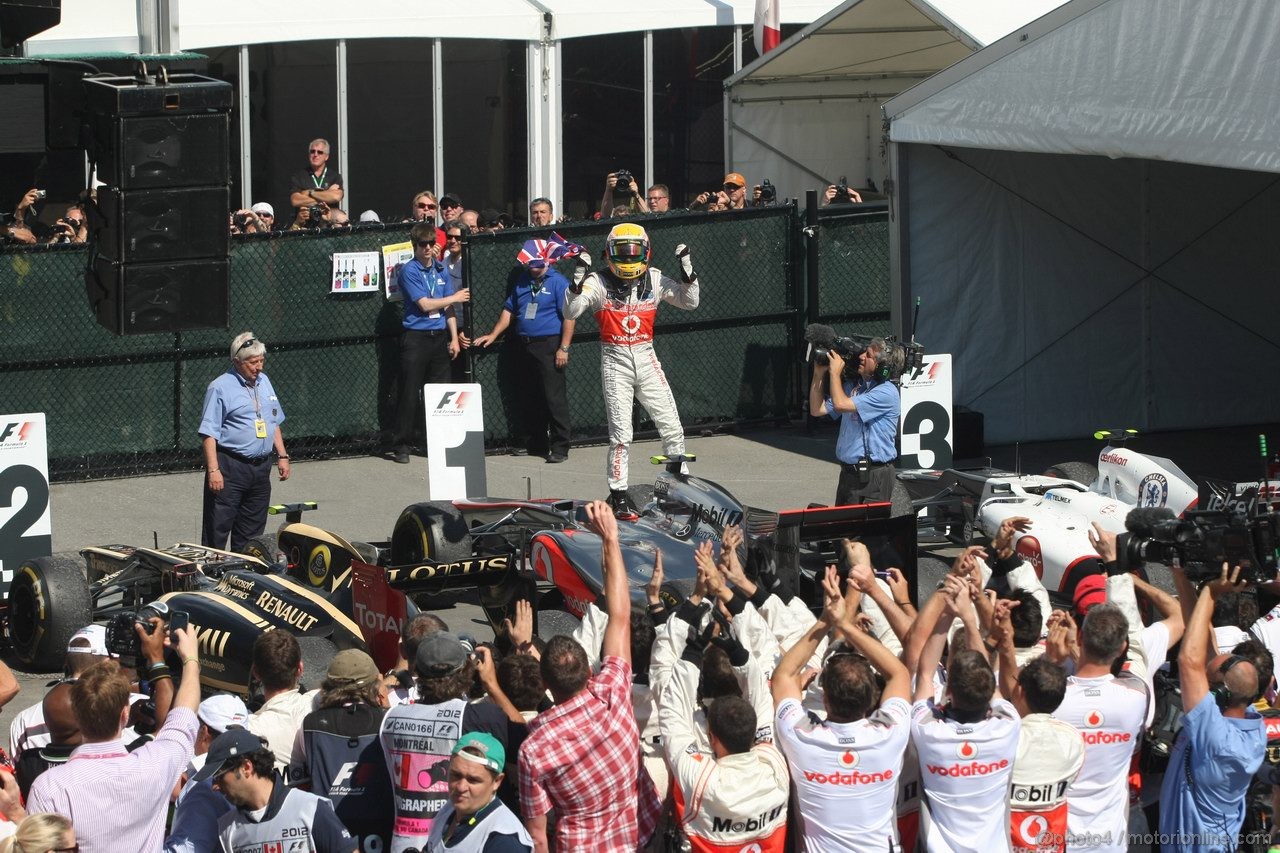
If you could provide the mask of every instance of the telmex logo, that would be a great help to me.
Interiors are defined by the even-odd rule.
[[[958,763],[947,766],[927,765],[929,772],[935,775],[945,777],[962,777],[983,776],[1002,771],[1009,767],[1009,762],[1006,758],[991,762],[980,762]]]
[[[6,443],[10,441],[21,442],[27,441],[29,433],[35,422],[13,422],[5,425],[3,431],[0,431],[0,443]]]

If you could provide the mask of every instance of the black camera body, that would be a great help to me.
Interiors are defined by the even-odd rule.
[[[836,186],[835,198],[833,199],[833,203],[846,203],[850,201],[849,188],[846,176],[840,176],[839,180]]]
[[[1118,557],[1128,565],[1139,565],[1144,562],[1155,562],[1170,566],[1180,565],[1189,580],[1195,584],[1220,578],[1223,563],[1241,567],[1240,580],[1255,585],[1275,579],[1277,572],[1277,544],[1280,540],[1280,511],[1250,516],[1218,510],[1201,510],[1185,513],[1183,518],[1168,518],[1155,522],[1144,533],[1126,533],[1117,537]]]
[[[163,622],[168,623],[170,610],[164,602],[157,601],[136,610],[117,613],[108,624],[106,641],[108,652],[113,656],[124,659],[137,659],[141,654],[141,641],[134,629],[135,624],[141,624],[149,635],[154,633],[155,627],[149,620],[153,617],[159,617]]]
[[[770,205],[776,203],[777,199],[776,187],[772,185],[769,179],[764,179],[761,185],[759,203],[763,205]]]
[[[615,171],[616,183],[612,192],[615,197],[629,196],[632,194],[631,185],[633,178],[632,174],[628,170],[622,169]]]
[[[310,223],[314,227],[318,227],[324,224],[325,209],[323,205],[317,204],[313,204],[308,207]]]
[[[243,232],[247,227],[249,225],[250,219],[249,215],[244,213],[237,213],[233,215],[233,223],[237,229]]]
[[[876,337],[865,335],[838,336],[831,327],[820,324],[810,324],[806,327],[805,339],[808,343],[806,360],[816,364],[829,364],[829,353],[835,351],[845,362],[846,377],[857,373],[860,357]],[[891,380],[898,384],[903,376],[917,374],[923,365],[924,347],[914,341],[900,342],[893,336],[883,337],[886,357],[881,358],[874,379]],[[887,366],[896,361],[900,362],[900,370],[892,370]]]

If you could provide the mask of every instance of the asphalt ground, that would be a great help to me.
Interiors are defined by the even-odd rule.
[[[134,478],[58,484],[51,486],[52,535],[55,552],[74,551],[90,544],[166,545],[200,541],[203,472],[190,472]],[[697,455],[696,474],[721,484],[746,504],[776,511],[832,501],[839,470],[834,460],[835,431],[829,426],[796,425],[784,428],[715,435],[688,435],[688,450]],[[398,465],[385,458],[364,457],[321,461],[297,460],[290,481],[274,484],[273,502],[317,501],[320,507],[306,519],[355,540],[387,540],[399,511],[408,504],[429,499],[425,457],[414,456],[410,465]],[[596,446],[575,448],[565,464],[549,464],[536,457],[489,456],[485,465],[490,497],[605,497],[605,448]],[[1257,434],[1263,432],[1280,442],[1280,427],[1273,425],[1142,436],[1133,447],[1173,459],[1195,478],[1249,479],[1258,477]],[[1086,439],[985,449],[994,465],[1033,473],[1065,461],[1095,461],[1101,444]],[[482,640],[492,637],[487,621],[470,596],[463,592],[446,600],[440,615],[456,630],[468,632]],[[1,733],[19,710],[39,700],[52,673],[23,673],[15,667],[23,692],[0,712]],[[635,443],[631,456],[631,484],[651,482],[656,469],[647,460],[662,449],[656,440]]]

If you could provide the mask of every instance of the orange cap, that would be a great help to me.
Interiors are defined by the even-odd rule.
[[[728,173],[724,179],[723,184],[729,184],[731,183],[739,187],[746,187],[746,179],[739,173]]]

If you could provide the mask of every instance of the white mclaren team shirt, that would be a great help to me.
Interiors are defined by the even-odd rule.
[[[783,700],[777,707],[774,739],[788,760],[802,825],[803,849],[808,853],[836,853],[840,851],[898,850],[895,814],[895,801],[910,729],[910,705],[902,698],[891,698],[882,703],[879,709],[865,719],[850,723],[830,723],[808,713],[795,698]]]
[[[1073,726],[1044,714],[1031,714],[1023,719],[1010,789],[1010,833],[1014,853],[1064,853],[1067,834],[1068,790],[1084,765],[1085,747],[1081,733]]]
[[[1277,605],[1266,614],[1257,620],[1250,628],[1250,633],[1265,645],[1274,658],[1280,659],[1280,605]]]
[[[1133,753],[1138,747],[1146,716],[1147,694],[1145,685],[1139,677],[1123,672],[1119,677],[1108,675],[1090,678],[1070,676],[1063,702],[1052,716],[1075,727],[1081,734],[1085,744],[1085,759],[1082,769],[1068,790],[1068,848],[1072,851],[1123,851],[1127,850],[1127,835],[1129,798],[1128,773]]]
[[[951,853],[957,851],[1008,852],[1009,842],[1005,829],[1008,825],[1009,785],[1018,746],[1021,718],[1012,704],[1004,700],[992,701],[988,718],[976,722],[962,723],[945,716],[941,708],[930,701],[920,701],[913,704],[911,731],[918,755],[921,782],[932,822],[924,844],[930,853]]]

